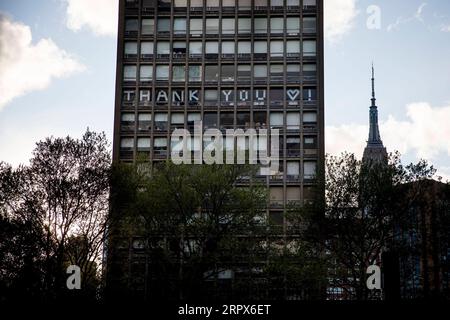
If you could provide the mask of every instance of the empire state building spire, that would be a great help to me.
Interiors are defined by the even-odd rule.
[[[372,63],[372,94],[370,110],[370,121],[369,136],[365,150],[364,149],[363,161],[386,161],[387,157],[387,152],[385,148],[381,139],[378,122],[378,109],[376,105],[375,88],[375,84],[374,67]]]

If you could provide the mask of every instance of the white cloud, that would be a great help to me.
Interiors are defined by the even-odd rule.
[[[65,77],[83,70],[84,66],[81,64],[65,51],[61,49],[50,39],[41,39],[36,44],[32,43],[32,35],[30,27],[19,22],[12,21],[11,19],[0,13],[0,110],[15,98],[36,90],[42,90],[49,86],[53,79]]]
[[[356,7],[357,0],[325,0],[324,3],[324,28],[325,38],[332,43],[338,41],[353,28],[354,20],[358,14]]]
[[[67,2],[67,27],[74,31],[79,31],[84,28],[90,29],[95,35],[102,36],[115,36],[117,32],[118,12],[118,0],[62,0]]]
[[[398,151],[402,154],[411,153],[418,159],[427,159],[432,163],[439,156],[445,154],[450,157],[450,127],[448,123],[450,118],[450,105],[443,107],[433,107],[428,103],[423,102],[419,103],[413,103],[406,106],[406,110],[407,120],[398,120],[390,114],[387,121],[380,123],[380,127],[382,139],[389,152]],[[330,154],[337,155],[345,151],[355,153],[356,156],[361,157],[365,146],[368,135],[368,124],[347,124],[349,125],[331,126],[326,126],[326,152]],[[438,174],[446,178],[450,179],[450,167],[438,167]]]
[[[395,23],[390,24],[387,28],[387,31],[391,31],[396,30],[400,27],[399,26],[416,20],[422,23],[424,23],[423,13],[425,8],[427,5],[427,3],[422,3],[418,8],[413,16],[407,17],[408,18],[402,17],[398,17]]]
[[[450,25],[442,25],[441,30],[441,31],[446,32],[450,32]]]

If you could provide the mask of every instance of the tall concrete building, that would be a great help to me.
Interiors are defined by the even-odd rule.
[[[323,0],[120,0],[113,156],[115,162],[134,162],[137,158],[149,161],[152,165],[170,159],[175,142],[170,140],[173,130],[182,128],[192,131],[196,122],[202,121],[203,129],[217,128],[223,132],[228,129],[280,129],[279,170],[255,177],[270,189],[270,198],[266,211],[267,219],[278,226],[281,234],[286,232],[285,210],[292,203],[301,203],[312,196],[316,173],[323,171],[324,163],[324,74],[323,51]],[[203,144],[194,137],[190,146],[192,151],[197,151]],[[130,252],[134,249],[130,240]]]

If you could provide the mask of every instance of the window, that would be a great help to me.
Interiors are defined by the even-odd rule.
[[[206,34],[213,34],[217,35],[219,31],[219,19],[215,19],[216,18],[212,19],[206,19]]]
[[[202,46],[202,42],[190,42],[189,49],[189,54],[193,56],[201,56],[203,52]]]
[[[307,40],[303,41],[303,56],[316,56],[316,41],[314,40]]]
[[[157,45],[157,54],[160,55],[169,55],[170,53],[170,43],[168,42],[158,42]]]
[[[315,33],[316,31],[316,18],[314,17],[304,17],[303,20],[303,29],[305,33]]]
[[[153,148],[155,156],[159,156],[163,157],[167,155],[167,138],[154,138],[154,148]]]
[[[151,123],[151,114],[149,113],[139,113],[138,118],[138,130],[141,131],[150,131]]]
[[[287,137],[286,139],[286,143],[287,155],[291,157],[298,157],[300,156],[301,142],[299,137]]]
[[[204,128],[205,130],[211,128],[216,128],[218,127],[217,122],[217,113],[205,113],[204,116],[203,122]]]
[[[234,81],[234,76],[235,78],[234,72],[235,74],[235,69],[234,65],[222,65],[221,70],[221,80],[224,82],[230,82]]]
[[[138,138],[137,141],[137,151],[140,152],[149,152],[150,150],[150,146],[151,142],[150,138]]]
[[[283,41],[271,41],[270,43],[270,47],[271,57],[283,57],[284,53],[284,45]]]
[[[300,113],[298,112],[288,112],[287,115],[287,130],[299,130],[300,128]]]
[[[313,101],[317,100],[317,93],[315,88],[304,88],[303,91],[303,100],[306,101]]]
[[[141,56],[144,58],[148,57],[152,55],[153,55],[154,51],[154,46],[153,42],[141,42]]]
[[[210,103],[217,104],[218,98],[218,91],[216,90],[205,90],[204,98],[205,102],[209,102]]]
[[[226,41],[222,42],[222,55],[233,55],[234,57],[235,51],[235,42],[229,41]]]
[[[270,205],[273,206],[282,206],[283,204],[283,188],[281,187],[271,187],[270,190]],[[283,218],[281,216],[281,224]]]
[[[282,128],[284,124],[283,117],[283,113],[281,112],[271,112],[270,115],[270,127],[271,129]],[[280,147],[282,147],[281,145]]]
[[[255,41],[254,44],[254,53],[257,55],[267,55],[267,41]]]
[[[251,42],[249,41],[239,41],[238,44],[238,54],[251,54]]]
[[[129,66],[124,66],[123,77],[124,81],[136,81],[136,79],[137,67],[135,66],[127,65]]]
[[[239,18],[238,21],[238,33],[241,34],[247,34],[251,33],[251,19],[249,18]]]
[[[203,0],[191,0],[190,3],[191,7],[197,8],[202,7],[203,7]]]
[[[206,5],[207,7],[217,9],[219,6],[219,0],[206,0]]]
[[[130,150],[134,148],[134,139],[132,138],[121,138],[121,144],[120,142],[121,149],[126,150]]]
[[[312,6],[316,6],[316,0],[303,0],[303,6],[305,7]]]
[[[152,80],[153,70],[153,66],[145,65],[141,65],[140,68],[140,81],[150,81]]]
[[[267,0],[255,0],[255,7],[267,7]]]
[[[190,34],[193,35],[202,35],[203,31],[203,20],[201,19],[190,19]]]
[[[284,76],[283,65],[281,64],[274,64],[270,65],[270,79],[273,81],[282,81]]]
[[[125,24],[125,32],[137,32],[138,30],[138,19],[126,19]]]
[[[180,128],[184,127],[184,114],[182,113],[172,113],[171,116],[171,123],[173,128]]]
[[[222,19],[222,34],[235,34],[235,19]]]
[[[184,56],[186,53],[186,42],[182,42],[178,41],[173,43],[173,54],[177,56]]]
[[[251,0],[239,0],[238,3],[239,4],[239,8],[238,9],[242,11],[250,10],[251,8]]]
[[[234,9],[235,5],[235,0],[223,0],[223,7],[233,7]]]
[[[161,65],[160,65],[156,67],[156,80],[163,81],[167,81],[169,78],[169,66]]]
[[[317,123],[317,113],[313,112],[304,112],[303,117],[303,122],[304,124],[308,124]]]
[[[287,55],[290,56],[299,56],[300,54],[300,41],[294,41],[290,40],[292,41],[287,41],[286,45]]]
[[[125,56],[133,56],[137,55],[137,43],[135,42],[125,42],[124,52]]]
[[[142,19],[142,23],[141,30],[142,35],[153,35],[155,30],[154,25],[154,19]]]
[[[162,9],[170,10],[171,0],[158,0],[158,6],[161,10]],[[153,2],[153,3],[156,1],[144,0],[142,1],[147,2]]]
[[[289,17],[286,22],[287,26],[287,33],[290,34],[298,34],[300,31],[300,18],[298,18]]]
[[[123,113],[121,116],[121,130],[124,131],[134,131],[135,125],[135,114],[133,113]]]
[[[253,117],[255,129],[265,129],[267,126],[267,113],[265,112],[254,112]]]
[[[189,81],[194,81],[192,82],[201,81],[202,73],[202,66],[198,65],[193,65],[189,66]]]
[[[305,149],[316,148],[316,138],[313,136],[305,136],[304,139],[304,147]]]
[[[286,199],[288,203],[291,202],[299,202],[301,198],[300,197],[300,188],[298,187],[287,187],[286,190]],[[292,169],[294,169],[293,166]]]
[[[304,179],[314,179],[316,175],[316,171],[317,163],[313,161],[305,161],[304,164]]]
[[[186,19],[184,18],[175,18],[174,21],[174,34],[185,34],[186,32]]]
[[[195,122],[200,121],[201,121],[201,114],[199,113],[188,113],[187,118],[187,123],[188,127],[193,128]]]
[[[290,7],[299,7],[300,3],[300,1],[298,0],[287,0],[287,6]]]
[[[300,65],[298,64],[287,64],[287,81],[290,82],[296,82],[296,83],[300,82]]]
[[[254,68],[254,77],[256,78],[265,79],[263,80],[267,79],[267,66],[265,65],[255,65]]]
[[[287,176],[293,178],[295,177],[296,178],[300,176],[300,162],[296,161],[288,161],[287,164]]]
[[[238,75],[238,81],[250,81],[251,77],[251,66],[249,65],[238,65],[237,69]]]
[[[273,103],[278,104],[282,102],[284,97],[284,91],[283,89],[275,88],[271,88],[270,91],[270,99],[271,103]]]
[[[183,66],[173,66],[173,81],[178,82],[183,81],[184,83],[185,79],[185,67]]]
[[[270,0],[271,6],[272,7],[282,7],[284,6],[283,1],[284,0]]]
[[[212,65],[209,65],[205,66],[205,81],[209,82],[214,81],[218,81],[218,66]]]
[[[174,4],[176,8],[183,7],[187,7],[187,0],[175,0],[175,3]]]
[[[154,121],[155,127],[155,131],[167,131],[168,127],[168,114],[166,113],[157,113],[156,112]]]
[[[229,113],[221,113],[220,116],[220,129],[232,129],[234,125],[234,114],[231,112],[227,112]]]
[[[274,34],[280,34],[284,32],[284,19],[282,18],[271,18],[271,33]]]
[[[166,33],[170,32],[170,19],[162,18],[160,19],[158,19],[157,31],[159,32]]]
[[[304,64],[303,67],[303,75],[305,79],[315,79],[316,77],[316,64]]]
[[[246,128],[244,129],[250,128],[251,124],[250,119],[250,113],[248,112],[238,112],[236,116],[236,122],[237,128]]]
[[[267,20],[266,18],[255,18],[254,21],[255,33],[258,34],[266,34],[268,25]]]
[[[206,51],[205,49],[206,54],[213,55],[217,55],[218,53],[218,42],[213,42],[209,41],[211,42],[206,42]]]

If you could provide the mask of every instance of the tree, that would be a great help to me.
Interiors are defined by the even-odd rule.
[[[300,228],[305,241],[316,245],[328,261],[329,269],[330,288],[339,288],[344,291],[344,297],[348,299],[365,300],[371,298],[371,292],[366,285],[367,276],[366,271],[368,266],[381,263],[381,255],[385,251],[404,246],[396,231],[408,229],[408,215],[409,209],[420,194],[415,188],[409,188],[405,194],[404,185],[432,178],[436,170],[424,161],[404,167],[400,161],[399,153],[390,155],[388,163],[364,162],[357,160],[353,154],[344,154],[339,157],[329,156],[326,162],[326,171],[324,177],[325,193],[317,192],[316,200],[301,208],[297,208],[292,216],[293,228]]]
[[[51,137],[37,143],[29,166],[20,166],[17,170],[3,164],[0,179],[0,206],[3,217],[13,225],[19,223],[30,228],[21,227],[16,229],[20,237],[25,237],[28,231],[40,239],[36,243],[41,250],[35,252],[42,264],[40,271],[42,282],[41,294],[47,299],[60,298],[65,291],[66,269],[68,264],[77,264],[82,270],[82,282],[88,283],[99,274],[97,268],[101,259],[103,241],[108,223],[110,159],[109,145],[104,134],[98,134],[88,130],[81,139]],[[11,252],[20,248],[20,243],[11,243],[9,247]],[[83,244],[74,246],[74,241]],[[26,255],[31,260],[33,255]]]

